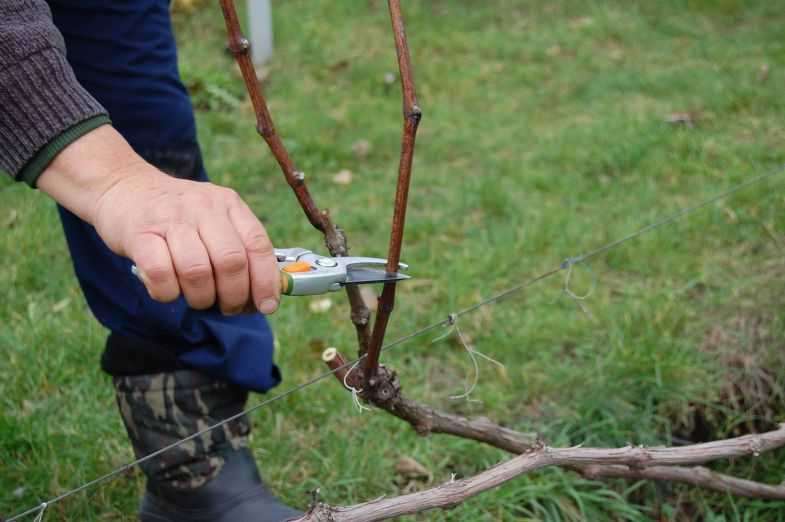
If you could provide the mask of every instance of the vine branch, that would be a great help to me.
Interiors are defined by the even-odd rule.
[[[319,210],[306,185],[303,172],[296,169],[288,152],[276,130],[256,75],[250,54],[250,43],[243,35],[233,0],[220,0],[229,40],[229,48],[234,56],[241,71],[245,86],[251,100],[257,120],[257,130],[266,142],[311,224],[323,233],[329,252],[335,256],[344,256],[348,254],[347,240],[342,230],[333,224],[328,212]],[[394,272],[398,270],[403,235],[416,133],[422,112],[417,105],[410,58],[399,0],[388,1],[398,59],[403,95],[404,124],[394,211],[387,263],[387,272]],[[395,298],[395,283],[384,284],[379,303],[377,316],[372,333],[370,326],[370,313],[357,287],[351,285],[345,286],[351,309],[351,319],[356,329],[360,354],[368,354],[364,363],[366,382],[372,383],[372,376],[378,364],[380,350]]]
[[[229,48],[236,60],[241,72],[256,115],[257,123],[257,131],[265,140],[283,172],[287,182],[291,187],[310,222],[315,228],[325,233],[329,232],[325,222],[329,220],[326,214],[320,212],[309,192],[304,180],[304,173],[296,169],[285,146],[277,133],[256,75],[256,71],[253,64],[250,53],[250,43],[242,34],[235,6],[233,0],[220,0],[229,39]]]
[[[583,470],[590,476],[613,476],[629,478],[648,478],[679,481],[703,486],[718,491],[756,498],[785,499],[785,485],[768,485],[730,477],[701,468],[668,467],[672,465],[699,464],[720,459],[742,456],[758,456],[763,452],[785,446],[785,423],[776,430],[762,434],[748,435],[735,438],[674,448],[647,448],[636,446],[612,449],[598,448],[554,448],[540,444],[520,455],[468,478],[454,480],[427,490],[391,498],[382,498],[351,507],[333,507],[323,503],[316,505],[297,522],[371,522],[420,512],[436,508],[448,508],[455,507],[469,498],[532,471],[552,466]]]
[[[756,457],[763,453],[785,445],[785,424],[770,432],[675,448],[631,446],[615,449],[570,448],[564,449],[547,448],[534,434],[519,432],[499,425],[486,418],[469,419],[437,410],[407,398],[402,394],[396,373],[381,365],[377,375],[378,382],[375,394],[362,396],[376,406],[405,421],[421,436],[440,433],[478,441],[514,454],[529,455],[536,453],[556,454],[568,460],[556,459],[542,466],[524,467],[517,473],[498,483],[543,466],[557,466],[574,471],[589,479],[610,478],[643,479],[677,482],[744,497],[766,499],[785,499],[785,484],[770,485],[718,473],[703,467],[685,467],[685,465],[702,463],[710,460],[751,455]],[[338,509],[335,520],[380,520],[375,509],[371,510],[367,506],[378,506],[378,500],[370,503],[347,508],[320,507],[329,510]],[[434,499],[430,497],[419,505],[419,511],[436,507],[446,508],[455,505],[436,487],[434,497],[442,498],[440,505],[430,506]],[[333,369],[344,365],[345,361],[339,352],[333,348],[323,353],[323,360]],[[344,381],[345,371],[335,374],[344,385],[360,387],[360,378],[352,374]],[[467,488],[463,493],[463,500],[488,489]],[[394,507],[382,505],[381,514]],[[322,516],[318,510],[308,515]],[[348,519],[341,518],[346,511]],[[324,520],[318,518],[303,520]]]
[[[785,484],[771,485],[730,476],[699,466],[692,467],[672,466],[655,466],[638,469],[621,465],[592,465],[576,470],[588,479],[609,478],[643,479],[682,483],[707,489],[722,493],[751,498],[777,500],[785,500]]]
[[[241,71],[245,86],[253,106],[257,123],[257,132],[263,137],[281,169],[287,182],[294,192],[299,203],[311,224],[324,234],[326,246],[332,256],[348,256],[348,248],[346,236],[341,229],[334,225],[328,212],[319,210],[306,185],[304,173],[296,169],[288,151],[277,133],[265,99],[257,78],[255,69],[250,54],[250,43],[243,35],[233,0],[219,0],[226,25],[230,49]],[[364,302],[357,286],[345,286],[351,309],[351,320],[355,327],[361,349],[369,345],[371,337],[369,323],[370,312]]]
[[[501,426],[484,417],[471,419],[434,409],[407,398],[402,394],[397,374],[384,365],[380,365],[377,374],[377,386],[372,394],[361,393],[361,396],[376,406],[409,423],[419,436],[428,436],[433,433],[451,435],[482,442],[506,451],[517,454],[530,450],[537,442],[536,434],[519,432]],[[322,358],[340,383],[348,389],[362,389],[362,378],[355,372],[347,373],[345,358],[334,348],[329,348],[322,353]]]
[[[412,167],[416,135],[422,112],[417,102],[410,57],[399,0],[388,0],[389,9],[396,49],[401,82],[404,120],[394,209],[388,253],[386,271],[390,273],[398,271],[399,267]],[[363,366],[365,381],[370,388],[374,388],[376,383],[374,377],[378,366],[380,353],[389,319],[394,307],[396,283],[385,283],[379,301],[375,323]]]

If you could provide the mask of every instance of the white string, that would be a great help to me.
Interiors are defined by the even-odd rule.
[[[450,328],[444,333],[431,341],[432,344],[444,339],[454,332],[471,360],[473,367],[473,377],[470,384],[468,384],[470,380],[468,377],[464,386],[464,393],[457,395],[452,395],[448,397],[454,400],[461,399],[465,399],[469,402],[482,402],[475,399],[471,399],[470,396],[478,384],[480,371],[479,364],[477,360],[477,356],[497,365],[502,368],[505,368],[504,364],[480,352],[468,341],[458,325],[459,313],[450,313],[446,323]]]
[[[577,258],[569,258],[563,262],[562,267],[566,267],[567,270],[563,287],[563,292],[576,303],[583,313],[587,315],[590,319],[594,320],[594,317],[589,310],[583,301],[589,298],[595,291],[597,284],[597,279],[592,272],[592,284],[588,291],[583,295],[578,295],[573,292],[570,287],[570,281],[574,265],[584,260],[581,255]]]
[[[469,397],[474,390],[479,380],[479,365],[475,353],[470,344],[466,340],[456,323],[453,328],[460,342],[468,354],[473,365],[474,374],[470,385],[464,384],[464,393],[457,395],[452,395],[448,397],[453,400],[464,399],[470,402],[480,402]],[[467,383],[469,380],[467,375],[467,377]]]
[[[458,315],[457,313],[449,313],[447,319],[441,324],[444,324],[451,327],[444,332],[444,333],[431,340],[430,344],[434,344],[450,336],[453,332],[457,321]]]
[[[42,502],[40,506],[40,509],[35,518],[32,522],[42,522],[44,513],[48,507],[48,503],[46,502]]]
[[[362,393],[363,389],[358,389],[348,384],[347,380],[352,371],[357,368],[361,361],[357,360],[346,373],[343,379],[343,383],[346,388],[351,391],[353,401],[359,412],[361,413],[364,411],[370,411],[372,408],[363,405],[359,398],[359,394]]]

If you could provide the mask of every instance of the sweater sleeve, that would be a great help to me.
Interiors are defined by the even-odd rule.
[[[78,82],[66,59],[65,43],[62,36],[54,25],[49,8],[44,0],[1,0],[0,5],[0,171],[5,171],[16,179],[34,186],[38,177],[59,152],[78,137],[109,121],[106,111]]]

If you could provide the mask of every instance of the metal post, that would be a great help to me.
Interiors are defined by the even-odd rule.
[[[248,17],[250,29],[250,36],[252,57],[255,65],[261,65],[271,57],[273,50],[273,37],[271,5],[270,0],[248,0]]]

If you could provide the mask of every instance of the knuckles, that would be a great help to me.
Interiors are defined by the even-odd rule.
[[[199,231],[203,222],[213,216],[228,214],[230,210],[247,207],[239,194],[232,189],[211,184],[172,179],[157,191],[131,207],[134,211],[127,230],[129,237],[150,233],[165,237],[185,226]],[[167,302],[177,299],[181,287],[189,289],[189,294],[195,289],[202,291],[213,285],[217,285],[209,303],[206,298],[194,300],[192,295],[185,295],[190,305],[199,309],[209,307],[220,292],[218,286],[222,278],[237,279],[243,276],[248,277],[250,268],[249,257],[260,258],[272,257],[274,253],[273,245],[262,227],[256,226],[242,234],[238,243],[232,247],[224,246],[224,251],[209,254],[209,263],[193,263],[181,271],[162,265],[141,267],[147,280],[151,296],[158,301]],[[220,304],[225,313],[237,313],[246,304],[247,298],[241,303],[227,302],[235,300],[220,294]],[[265,288],[269,294],[275,293],[273,288]],[[275,286],[271,283],[265,286]]]
[[[229,206],[239,206],[244,204],[243,200],[238,193],[234,190],[230,188],[224,187],[217,187],[220,191],[224,199]]]
[[[140,205],[137,217],[143,227],[150,228],[185,223],[196,224],[207,213],[221,212],[226,209],[236,201],[241,201],[240,196],[233,190],[206,183],[181,180],[172,180],[183,185],[168,188],[155,195]]]
[[[149,266],[142,266],[140,267],[147,280],[153,285],[159,286],[170,282],[174,275],[170,267],[162,265],[153,265]]]
[[[243,241],[246,249],[249,254],[263,257],[272,256],[274,253],[274,249],[272,244],[266,234],[261,231],[256,231],[248,235]]]
[[[212,268],[210,265],[202,264],[198,264],[187,267],[180,274],[180,278],[184,283],[201,287],[207,286],[211,283],[213,274],[212,273]]]
[[[214,209],[216,205],[216,198],[212,190],[208,191],[200,187],[200,189],[189,191],[183,194],[182,198],[184,206],[183,212],[184,210],[194,211],[198,213]]]
[[[237,276],[246,273],[248,268],[248,262],[245,252],[237,251],[228,251],[220,254],[213,260],[213,264],[217,272],[225,276]]]

